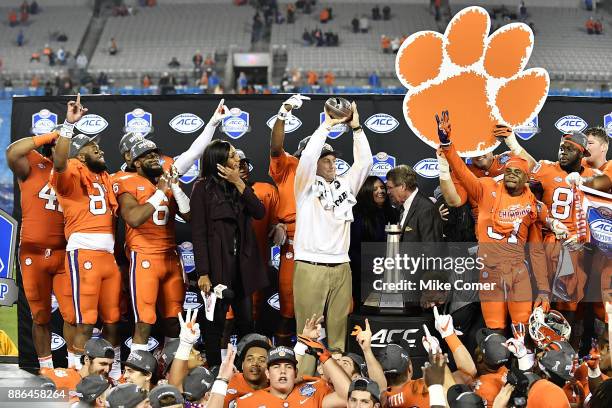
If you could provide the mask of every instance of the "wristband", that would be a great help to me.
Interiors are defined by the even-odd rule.
[[[324,351],[318,353],[318,358],[321,363],[322,365],[332,357],[331,353],[326,349],[322,350]]]
[[[429,399],[429,406],[446,406],[447,404],[444,392],[443,386],[440,384],[434,384],[429,386],[428,385]]]
[[[222,381],[228,384],[229,384],[229,380],[221,377],[217,377],[216,376],[215,381],[219,380],[217,381]]]
[[[459,347],[463,345],[461,341],[456,334],[457,333],[452,333],[452,334],[444,338],[452,353],[454,353]]]
[[[598,365],[595,369],[591,369],[591,368],[587,366],[588,368],[588,377],[591,378],[597,378],[601,377],[601,371]]]
[[[306,353],[308,349],[308,348],[305,344],[301,343],[298,341],[294,347],[294,352],[296,355],[297,356],[304,356]]]
[[[525,356],[518,358],[518,366],[521,371],[526,371],[530,370],[533,366],[535,362],[535,354],[533,353],[527,353]]]
[[[513,132],[508,136],[504,139],[505,143],[515,156],[519,156],[523,149],[518,142]]]
[[[211,393],[215,393],[224,396],[226,396],[228,387],[228,383],[225,381],[218,379],[216,379],[211,389]]]
[[[60,136],[63,137],[68,138],[72,138],[74,131],[75,124],[65,121],[60,129]]]
[[[352,128],[353,132],[358,132],[363,130],[362,127],[363,126],[358,125],[360,126],[358,126],[354,128]]]
[[[175,354],[175,359],[187,361],[189,358],[193,344],[187,343],[181,340]]]
[[[146,202],[150,204],[156,209],[158,208],[161,203],[166,197],[165,193],[162,191],[158,189]]]
[[[44,135],[33,136],[32,139],[36,148],[37,148],[46,144],[50,143],[55,140],[57,136],[55,132],[50,132],[52,133],[42,134]]]
[[[283,121],[285,121],[287,117],[288,113],[286,112],[284,112],[284,108],[281,108],[278,113],[277,115],[277,119]]]

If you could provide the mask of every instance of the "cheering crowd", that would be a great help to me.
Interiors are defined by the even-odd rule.
[[[269,173],[275,185],[251,181],[248,156],[226,141],[212,140],[216,129],[231,112],[222,99],[202,133],[175,160],[163,154],[152,140],[129,132],[119,142],[126,169],[110,174],[97,138],[75,133],[75,125],[87,112],[79,97],[68,103],[65,122],[50,133],[21,139],[7,147],[7,160],[20,185],[22,214],[19,259],[23,285],[33,318],[32,336],[41,368],[36,387],[66,389],[76,406],[141,407],[193,406],[222,407],[416,407],[612,407],[612,387],[607,318],[612,309],[608,293],[612,271],[609,251],[588,242],[589,231],[581,207],[583,187],[612,193],[612,165],[607,165],[608,136],[601,127],[566,134],[560,139],[558,161],[535,160],[518,142],[511,128],[499,125],[492,131],[510,150],[496,156],[491,153],[472,158],[468,166],[454,147],[450,113],[437,114],[439,185],[433,202],[419,190],[415,170],[404,164],[391,169],[384,180],[368,175],[374,160],[354,102],[345,118],[325,107],[325,121],[290,154],[284,150],[284,122],[310,98],[294,94],[281,105],[271,132]],[[494,289],[480,291],[475,301],[457,303],[443,290],[424,291],[412,306],[433,320],[436,333],[424,324],[421,339],[429,360],[419,371],[410,355],[416,349],[404,340],[373,352],[369,320],[350,330],[362,353],[346,353],[348,316],[360,301],[360,243],[385,241],[384,225],[398,222],[403,242],[454,242],[462,231],[462,241],[479,243],[472,255],[484,260],[476,280]],[[261,291],[269,285],[266,269],[272,244],[282,246],[279,273],[280,319],[274,340],[257,332]],[[191,224],[197,283],[205,306],[182,312],[187,284],[176,248],[175,217]],[[51,357],[51,293],[59,303],[68,350],[68,368],[55,368]],[[354,163],[342,177],[336,174],[335,159],[341,154],[325,141],[336,124],[352,129]],[[119,330],[124,300],[135,324],[129,357],[121,362]],[[198,158],[202,162],[200,176],[188,198],[178,181]],[[166,337],[157,354],[149,352],[147,341],[157,323]],[[601,302],[585,301],[586,291],[597,280]],[[419,279],[452,279],[438,270],[419,273]],[[239,340],[237,346],[227,343],[226,330],[231,320]],[[115,239],[117,222],[125,224],[125,243]],[[102,337],[91,336],[101,322]]]

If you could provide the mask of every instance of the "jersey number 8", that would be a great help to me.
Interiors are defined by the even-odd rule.
[[[107,206],[106,201],[105,192],[102,186],[98,183],[93,182],[92,186],[98,191],[99,195],[89,195],[90,200],[89,205],[89,211],[94,215],[101,215],[105,214],[107,210]]]

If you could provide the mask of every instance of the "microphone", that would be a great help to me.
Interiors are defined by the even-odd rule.
[[[215,295],[218,299],[232,299],[234,298],[234,294],[233,290],[224,285],[220,284],[218,284],[218,285],[214,287],[213,291]]]

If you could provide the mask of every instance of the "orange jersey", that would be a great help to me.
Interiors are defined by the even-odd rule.
[[[40,375],[46,376],[53,381],[56,385],[56,389],[65,389],[75,391],[78,383],[83,379],[77,370],[73,368],[40,368]]]
[[[513,156],[511,152],[507,151],[497,155],[494,155],[492,163],[488,170],[483,170],[475,166],[473,163],[467,164],[468,169],[478,178],[485,177],[489,177],[494,178],[503,174],[505,169],[505,165],[509,159]],[[473,200],[469,198],[467,192],[461,183],[452,172],[451,177],[457,193],[461,199],[461,205],[465,204],[468,199],[473,210],[474,218],[477,219],[478,215],[478,210],[477,203]]]
[[[487,402],[486,406],[492,406],[495,399],[499,392],[506,382],[505,378],[508,370],[505,366],[501,366],[496,373],[490,373],[479,376],[472,385],[475,393],[481,397]]]
[[[257,243],[265,265],[268,265],[270,257],[270,240],[268,237],[268,233],[270,226],[278,222],[276,215],[279,199],[279,195],[276,187],[268,183],[257,182],[252,185],[255,194],[263,204],[266,210],[264,218],[257,220],[253,219],[252,223],[257,239]]]
[[[429,407],[429,398],[428,389],[422,378],[414,380],[410,380],[399,386],[388,387],[382,394],[383,406],[395,408],[407,408],[416,407],[425,408]]]
[[[284,399],[275,396],[271,393],[269,388],[249,393],[239,398],[234,400],[234,402],[237,408],[257,408],[263,406],[270,408],[285,408],[289,406],[293,407],[318,408],[322,406],[324,397],[330,393],[330,388],[324,380],[319,379],[311,381],[303,381],[296,384],[290,394]]]
[[[542,200],[547,207],[551,216],[561,221],[568,229],[570,234],[573,235],[577,233],[576,223],[577,223],[574,205],[574,196],[571,187],[564,181],[568,173],[560,167],[559,162],[553,162],[542,160],[533,168],[530,180],[541,183],[543,190]],[[596,175],[595,170],[588,168],[583,168],[581,175],[584,177],[590,177]]]
[[[243,373],[237,373],[231,377],[228,387],[224,402],[224,407],[228,408],[230,402],[245,395],[256,391],[250,386],[244,378]]]
[[[608,165],[611,163],[612,163],[612,159],[608,161],[604,162],[604,164],[596,170],[598,170],[603,173]],[[586,158],[583,158],[581,162],[582,166],[586,168],[594,169],[595,171],[595,168],[590,165],[588,163]]]
[[[97,174],[89,170],[86,165],[75,159],[69,159],[66,167],[63,172],[59,173],[55,171],[51,171],[50,183],[58,195],[58,199],[64,211],[65,225],[65,235],[68,240],[73,233],[87,233],[114,234],[114,220],[113,216],[114,206],[114,193],[108,190],[104,181],[109,175],[105,172]]]
[[[164,252],[176,248],[175,231],[175,215],[178,208],[170,190],[166,194],[166,199],[162,201],[159,207],[147,221],[135,228],[129,226],[126,222],[126,245],[129,250],[146,253],[157,253]],[[131,194],[141,206],[156,192],[156,186],[148,179],[135,173],[128,173],[127,175],[119,177],[114,177],[113,190],[118,197],[125,193]]]
[[[543,379],[535,382],[529,390],[527,397],[527,408],[569,408],[570,404],[564,391],[560,387],[547,380]]]
[[[26,154],[30,167],[30,172],[25,181],[18,180],[21,196],[22,220],[20,238],[20,245],[31,244],[41,248],[58,249],[65,249],[66,245],[64,234],[64,215],[55,192],[49,184],[49,178],[53,165],[52,161],[34,150]]]
[[[296,171],[299,160],[295,157],[284,152],[280,156],[276,157],[270,157],[269,174],[276,184],[278,189],[279,199],[277,214],[279,221],[288,224],[295,223],[296,208],[294,190],[294,183]]]

